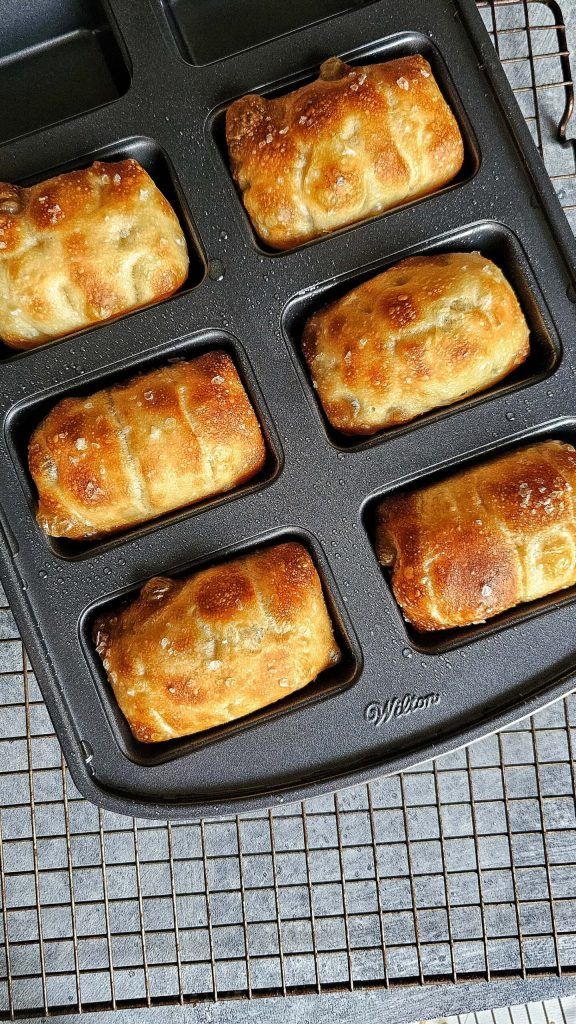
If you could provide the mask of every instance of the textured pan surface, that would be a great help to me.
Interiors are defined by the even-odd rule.
[[[85,795],[120,810],[163,816],[217,813],[328,789],[406,766],[521,716],[569,688],[576,656],[571,592],[423,647],[407,631],[373,551],[372,519],[375,500],[389,491],[535,437],[574,437],[575,309],[566,292],[574,285],[574,242],[472,2],[420,0],[416,12],[377,1],[217,63],[198,66],[183,62],[169,22],[158,5],[114,0],[112,20],[133,73],[130,89],[112,104],[44,131],[0,147],[0,178],[27,183],[102,157],[138,154],[176,207],[196,257],[187,288],[167,302],[18,357],[4,351],[0,461],[1,520],[4,534],[2,576],[77,784]],[[202,741],[177,741],[150,754],[130,742],[92,652],[89,629],[95,613],[154,575],[185,572],[277,538],[297,537],[309,547],[320,574],[346,657],[336,673],[284,713],[274,712]],[[313,77],[320,60],[336,52],[354,64],[415,52],[424,53],[460,121],[467,155],[461,179],[443,192],[285,254],[270,256],[257,244],[223,158],[221,112],[229,101],[247,91],[275,92]],[[54,399],[126,378],[127,371],[212,347],[222,331],[229,339],[270,442],[272,464],[266,480],[242,492],[76,553],[46,543],[34,521],[33,495],[22,468],[23,442]],[[340,447],[327,430],[298,353],[298,308],[312,314],[330,288],[348,287],[411,253],[465,248],[480,249],[501,265],[515,285],[536,341],[532,366],[487,394],[360,445]],[[387,716],[388,702],[407,697],[406,714]]]

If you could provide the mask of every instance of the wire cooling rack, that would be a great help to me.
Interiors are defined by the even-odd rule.
[[[475,1013],[470,1013],[447,1017],[435,1022],[424,1021],[419,1024],[576,1024],[576,996],[563,1001],[555,1000],[548,1000],[538,1003],[531,1003]]]
[[[249,997],[447,982],[455,983],[576,974],[576,694],[526,721],[467,749],[401,775],[306,803],[221,821],[169,824],[132,820],[96,809],[80,797],[71,781],[6,600],[0,606],[0,1016],[9,1018],[238,996]],[[576,169],[574,144],[560,142],[569,134],[574,94],[563,14],[557,0],[491,0],[478,4],[573,227],[576,232]]]

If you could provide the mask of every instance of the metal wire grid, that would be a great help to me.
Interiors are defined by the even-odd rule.
[[[403,775],[275,811],[219,821],[171,824],[132,820],[96,809],[81,798],[70,779],[8,605],[2,596],[0,610],[0,1016],[12,1017],[237,995],[244,997],[380,985],[388,986],[576,972],[576,698],[574,694],[516,727]],[[573,95],[562,14],[556,0],[506,0],[478,5],[576,231],[576,168],[574,147],[558,145],[558,126],[567,131]]]
[[[563,1000],[555,999],[478,1012],[450,1016],[435,1023],[438,1024],[576,1024],[576,997],[569,997]],[[432,1024],[432,1022],[420,1022],[420,1024]]]
[[[561,6],[556,0],[477,0],[479,9],[514,91],[518,102],[553,181],[572,228],[576,234],[576,151],[573,143],[565,145],[574,112],[574,86],[565,23]]]

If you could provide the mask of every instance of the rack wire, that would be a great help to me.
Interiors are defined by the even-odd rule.
[[[555,999],[496,1009],[450,1016],[441,1020],[436,1024],[576,1024],[576,997],[571,997],[562,1001]],[[420,1022],[420,1024],[428,1024],[428,1022]]]
[[[0,1017],[10,1018],[167,1003],[404,985],[576,974],[576,694],[571,695],[530,719],[480,743],[396,777],[285,808],[224,820],[173,824],[132,820],[99,810],[80,798],[69,776],[11,613],[2,597],[0,611]],[[576,227],[576,169],[574,145],[566,142],[575,103],[566,30],[557,0],[481,0],[479,8],[575,231]]]

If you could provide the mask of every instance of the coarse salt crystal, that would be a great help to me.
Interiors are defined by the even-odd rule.
[[[402,89],[407,92],[409,88],[409,83],[407,79],[403,77],[400,77],[397,81],[397,85]]]
[[[103,494],[102,489],[96,484],[90,481],[86,484],[85,491],[88,498],[92,499],[97,497]]]

